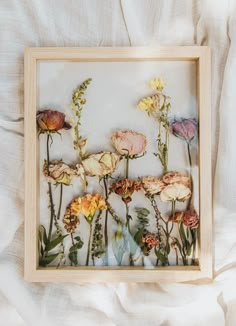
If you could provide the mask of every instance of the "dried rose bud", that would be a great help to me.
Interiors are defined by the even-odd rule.
[[[49,110],[39,111],[38,110],[36,118],[38,126],[41,132],[43,132],[50,131],[48,132],[58,131],[62,129],[70,129],[71,125],[67,122],[65,120],[65,114],[57,111],[55,111],[48,109]]]
[[[183,222],[183,224],[187,227],[191,228],[189,229],[194,229],[198,228],[199,224],[199,220],[200,220],[198,215],[196,211],[192,208],[188,210],[184,213]]]
[[[175,136],[180,138],[188,142],[191,142],[195,136],[197,131],[197,121],[194,119],[185,119],[183,118],[179,120],[175,120],[171,125],[172,132]]]

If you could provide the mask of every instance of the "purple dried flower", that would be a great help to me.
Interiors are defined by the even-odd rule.
[[[171,124],[171,128],[172,132],[175,136],[180,138],[184,140],[189,143],[190,142],[192,141],[196,134],[198,125],[196,120],[194,119],[188,119],[182,118],[178,120],[176,120]]]

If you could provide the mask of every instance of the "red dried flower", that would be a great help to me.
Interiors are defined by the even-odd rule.
[[[198,228],[200,219],[196,211],[192,208],[188,210],[184,213],[183,222],[183,224],[187,227],[191,228],[189,229],[194,229]]]
[[[49,110],[39,111],[37,112],[36,121],[37,119],[37,124],[41,132],[49,131],[52,132],[58,131],[62,129],[70,129],[71,125],[67,122],[65,120],[65,114],[61,112],[55,111],[48,109]]]
[[[122,200],[126,203],[128,203],[133,199],[131,198],[135,190],[136,191],[137,191],[141,189],[141,182],[139,181],[127,179],[122,179],[122,180],[112,183],[110,187],[110,191],[115,193],[122,197]]]

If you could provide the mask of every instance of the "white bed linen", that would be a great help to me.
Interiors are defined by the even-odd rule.
[[[236,136],[235,92],[236,78],[236,22],[235,1],[217,0],[192,1],[187,0],[23,0],[0,0],[0,158],[0,326],[69,325],[154,325],[197,325],[236,325],[236,319],[236,188],[236,147],[234,143]],[[23,279],[23,204],[24,198],[23,161],[23,52],[25,47],[36,46],[145,46],[166,45],[209,45],[212,49],[212,112],[212,162],[214,182],[215,271],[215,277],[212,284],[127,284],[123,283],[111,284],[28,284]]]

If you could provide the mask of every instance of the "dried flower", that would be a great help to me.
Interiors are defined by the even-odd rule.
[[[176,183],[185,185],[187,187],[191,186],[190,185],[190,180],[189,176],[186,176],[178,172],[171,171],[171,172],[166,173],[162,178],[162,180],[166,185]]]
[[[92,154],[87,157],[87,158],[82,161],[82,166],[87,176],[98,176],[100,177],[113,173],[117,166],[120,160],[120,156],[115,153],[109,152],[100,152],[102,153]],[[79,168],[81,166],[78,166],[78,170]]]
[[[78,197],[74,198],[70,205],[71,212],[76,215],[83,214],[86,219],[88,223],[92,223],[93,218],[97,210],[102,210],[107,209],[106,202],[104,197],[97,193],[98,194],[87,194],[82,197]]]
[[[67,165],[61,160],[54,160],[52,161],[51,161],[49,165],[48,165],[47,161],[44,162],[43,171],[44,174],[49,182],[56,184],[60,183],[58,184],[70,185],[72,181],[73,176],[76,175],[76,171]]]
[[[172,132],[175,136],[180,138],[186,141],[187,142],[191,142],[195,136],[196,135],[197,127],[197,121],[194,119],[187,119],[181,118],[183,119],[176,120],[171,124],[171,128]]]
[[[147,232],[142,238],[140,247],[141,247],[142,250],[145,256],[149,255],[150,250],[155,247],[159,244],[158,236],[157,235],[150,232]]]
[[[112,183],[110,187],[110,190],[115,193],[122,197],[122,199],[126,204],[133,200],[131,198],[135,190],[136,191],[137,191],[141,189],[141,182],[139,181],[127,179],[122,179],[122,180]]]
[[[164,189],[165,185],[163,181],[157,177],[149,176],[141,178],[142,186],[147,196],[148,195],[153,195],[158,194]]]
[[[150,80],[149,84],[152,89],[153,87],[153,89],[158,91],[162,91],[166,85],[166,84],[164,80],[165,79],[159,78],[153,78],[155,79]]]
[[[168,185],[161,191],[160,196],[161,201],[165,202],[170,201],[180,201],[182,202],[188,199],[191,195],[191,191],[189,188],[182,184],[176,183]]]
[[[143,155],[145,153],[147,145],[147,141],[146,136],[140,133],[129,130],[118,130],[116,131],[115,131],[111,139],[118,153],[122,155],[131,157],[132,158],[139,155]]]
[[[147,113],[152,114],[156,117],[156,114],[161,112],[167,114],[170,108],[170,97],[167,96],[161,93],[156,93],[158,94],[154,94],[147,97],[142,98],[138,104],[137,108],[144,111],[147,111]]]
[[[37,112],[36,121],[37,119],[37,124],[41,133],[46,132],[54,132],[58,131],[62,129],[70,129],[71,125],[67,122],[65,120],[65,114],[57,111],[55,111],[48,109],[49,110],[39,111]]]
[[[191,229],[195,229],[198,228],[199,222],[199,217],[196,211],[192,208],[188,210],[184,213],[183,222],[183,224]]]
[[[63,219],[64,227],[68,233],[75,233],[75,231],[77,227],[80,223],[78,216],[72,213],[70,207],[67,207],[65,214]]]
[[[178,223],[182,221],[184,216],[184,212],[177,212],[173,215],[175,216],[170,216],[169,219],[169,221],[172,221],[174,223]]]

